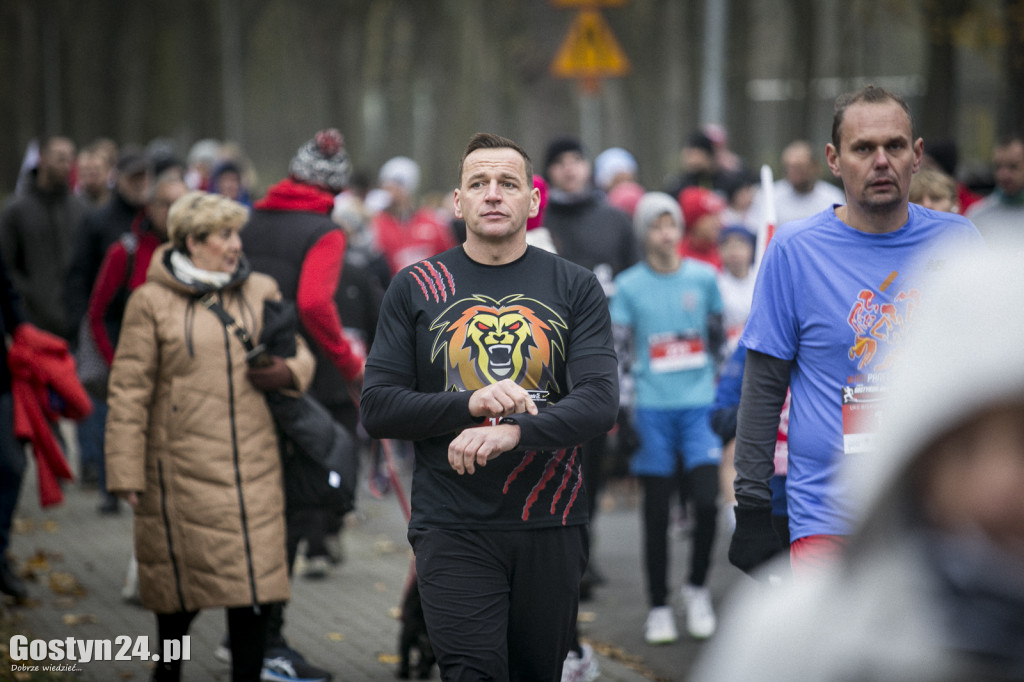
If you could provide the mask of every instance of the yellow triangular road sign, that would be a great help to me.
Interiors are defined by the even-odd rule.
[[[580,8],[589,8],[597,6],[612,7],[617,7],[625,5],[628,0],[552,0],[551,4],[556,7],[565,8],[575,7]]]
[[[631,65],[611,30],[598,10],[592,9],[583,9],[577,15],[551,66],[552,75],[565,78],[596,78],[622,76],[629,72]]]

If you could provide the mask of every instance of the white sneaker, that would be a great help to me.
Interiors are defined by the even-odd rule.
[[[736,503],[728,503],[721,506],[719,520],[720,527],[726,528],[730,536],[735,531],[736,523],[735,513]]]
[[[581,643],[582,657],[574,651],[569,652],[563,666],[561,682],[592,682],[600,677],[600,668],[592,647],[586,643]]]
[[[665,606],[652,608],[649,613],[644,626],[645,641],[652,645],[672,643],[679,638],[672,606]]]
[[[687,631],[694,639],[705,639],[711,636],[715,631],[717,622],[708,588],[691,585],[684,585],[681,591],[686,610],[686,617]]]
[[[328,556],[316,556],[307,559],[305,569],[303,574],[306,579],[321,579],[327,577],[330,567]]]

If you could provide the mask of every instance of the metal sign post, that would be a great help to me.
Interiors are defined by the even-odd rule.
[[[580,84],[580,135],[584,144],[596,154],[601,144],[601,114],[598,96],[603,78],[624,76],[630,72],[631,64],[597,6],[623,6],[627,0],[552,0],[555,6],[580,8],[550,67],[551,72],[555,77],[577,79]]]

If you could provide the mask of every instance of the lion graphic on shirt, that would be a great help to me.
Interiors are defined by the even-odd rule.
[[[552,362],[555,357],[565,360],[563,333],[567,326],[559,315],[539,301],[516,294],[498,300],[482,295],[476,295],[456,302],[445,310],[430,326],[437,332],[432,351],[432,360],[442,354],[446,356],[447,390],[473,390],[509,378],[525,388],[559,391],[552,370]]]

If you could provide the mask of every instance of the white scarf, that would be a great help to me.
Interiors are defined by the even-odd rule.
[[[178,279],[187,284],[204,284],[219,290],[228,284],[233,274],[219,271],[211,271],[199,268],[194,264],[188,256],[176,250],[171,253],[170,261],[174,274]]]

